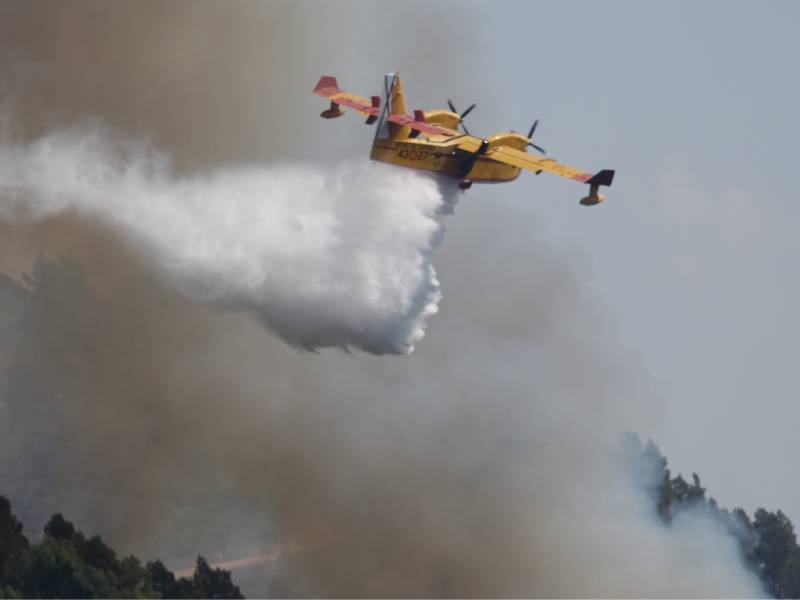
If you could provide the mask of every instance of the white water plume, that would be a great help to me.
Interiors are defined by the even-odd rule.
[[[63,214],[74,214],[114,228],[115,233],[133,241],[167,283],[193,299],[224,308],[246,310],[292,345],[311,350],[324,347],[356,347],[375,354],[409,352],[424,335],[427,319],[436,312],[441,294],[431,256],[442,235],[441,217],[449,208],[455,192],[444,192],[437,180],[422,174],[365,161],[340,164],[330,168],[292,165],[239,168],[180,178],[171,174],[168,159],[143,143],[120,141],[98,127],[77,127],[26,144],[0,144],[0,219],[34,223]]]

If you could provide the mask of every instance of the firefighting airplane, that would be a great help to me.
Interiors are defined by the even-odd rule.
[[[340,117],[344,114],[342,107],[350,108],[368,116],[365,124],[379,123],[370,156],[373,160],[440,173],[459,179],[461,189],[467,189],[474,183],[515,181],[522,168],[539,174],[544,171],[590,185],[589,194],[580,200],[580,204],[587,206],[596,205],[604,199],[604,195],[599,193],[599,186],[611,186],[615,170],[603,170],[593,174],[562,164],[549,157],[536,157],[526,153],[529,146],[544,154],[544,150],[531,141],[539,120],[534,122],[527,136],[514,132],[499,133],[484,139],[470,135],[462,121],[475,107],[475,103],[460,114],[448,99],[450,110],[414,111],[412,115],[407,113],[405,96],[400,78],[396,72],[385,75],[385,103],[381,110],[381,98],[375,95],[368,99],[339,89],[336,77],[322,76],[312,93],[331,99],[330,107],[319,115],[327,119]],[[460,126],[463,132],[456,130]]]

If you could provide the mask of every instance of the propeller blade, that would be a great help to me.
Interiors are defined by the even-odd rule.
[[[464,132],[470,135],[463,121],[466,116],[476,107],[476,104],[474,103],[466,109],[463,113],[459,113],[452,101],[448,99],[447,102],[450,109],[453,113],[459,114],[459,119],[458,125],[460,125]]]
[[[529,145],[537,150],[543,154],[546,154],[546,151],[544,149],[537,145],[532,143],[533,142],[529,142]]]
[[[533,135],[538,125],[538,120],[539,119],[535,120],[529,132],[527,137],[530,139]]]

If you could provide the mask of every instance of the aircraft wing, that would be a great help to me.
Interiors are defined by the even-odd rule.
[[[336,78],[329,76],[322,76],[314,89],[313,93],[330,99],[333,104],[347,107],[377,119],[380,109],[380,99],[377,95],[369,99],[339,89]],[[339,116],[333,113],[329,116]]]
[[[486,156],[500,162],[532,171],[537,172],[544,171],[584,183],[587,183],[595,174],[589,173],[557,162],[555,159],[546,157],[539,157],[511,148],[503,146],[488,149]]]
[[[615,170],[602,170],[595,174],[590,173],[559,163],[554,159],[546,157],[537,157],[515,149],[503,146],[498,146],[487,151],[485,155],[494,160],[538,173],[542,171],[546,171],[562,177],[589,184],[590,188],[589,194],[580,200],[580,204],[589,206],[597,204],[603,200],[604,196],[598,192],[599,186],[610,186],[614,180]]]
[[[420,111],[415,111],[415,115],[401,114],[390,115],[386,118],[390,121],[430,135],[439,135],[449,137],[461,135],[459,133],[450,129],[431,123],[425,122],[424,114]]]

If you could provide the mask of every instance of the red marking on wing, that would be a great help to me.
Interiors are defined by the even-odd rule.
[[[355,101],[345,97],[335,98],[334,101],[335,103],[351,108],[373,115],[378,116],[380,110],[376,107]]]
[[[416,120],[410,115],[401,115],[391,115],[388,119],[392,122],[409,127],[422,132],[435,135],[443,135],[452,136],[453,134],[450,130],[431,124]]]
[[[592,178],[592,174],[585,173],[585,174],[573,176],[572,179],[578,181],[585,183],[590,179]]]

